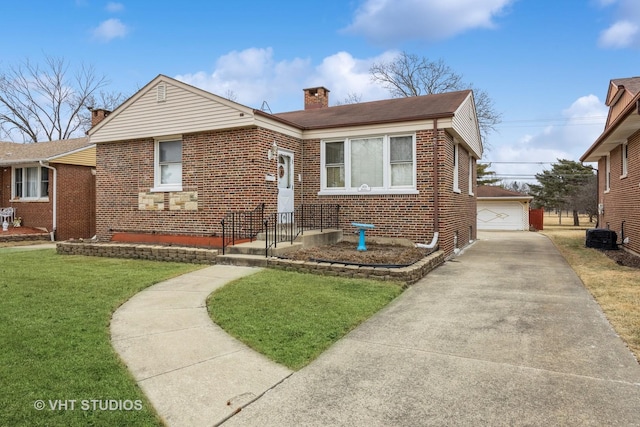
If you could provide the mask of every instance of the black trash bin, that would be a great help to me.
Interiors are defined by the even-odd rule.
[[[609,250],[613,250],[618,249],[617,240],[617,235],[615,231],[609,229],[598,228],[594,229],[586,229],[586,247],[593,248]]]

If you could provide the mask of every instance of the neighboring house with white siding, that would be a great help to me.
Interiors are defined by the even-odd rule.
[[[476,238],[476,162],[482,155],[482,146],[472,91],[464,91],[329,107],[329,90],[323,87],[304,89],[305,110],[272,114],[245,106],[165,76],[159,75],[89,131],[91,142],[97,144],[97,236],[104,241],[119,238],[182,242],[187,241],[205,244],[207,238],[221,234],[221,221],[229,211],[248,211],[264,203],[264,212],[290,212],[300,205],[340,205],[340,227],[348,233],[354,230],[351,221],[376,225],[367,235],[410,239],[421,243],[430,242],[435,232],[440,234],[440,247],[448,254]]]

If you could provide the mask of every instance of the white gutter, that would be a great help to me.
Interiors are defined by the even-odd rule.
[[[53,230],[50,234],[51,238],[51,241],[55,241],[55,233],[57,229],[57,169],[44,163],[41,159],[38,163],[42,166],[53,171],[53,183],[52,187],[53,195],[52,194],[53,202],[53,212],[52,216]]]

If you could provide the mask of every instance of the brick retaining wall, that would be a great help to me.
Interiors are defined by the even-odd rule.
[[[210,249],[186,247],[151,245],[101,243],[65,242],[57,242],[56,249],[58,254],[69,255],[77,255],[111,257],[116,258],[139,259],[162,261],[204,264],[215,264],[215,259],[218,254],[218,250],[214,249]]]
[[[398,268],[391,268],[349,265],[338,263],[299,261],[273,257],[267,259],[267,266],[272,268],[316,274],[356,278],[365,278],[386,281],[398,281],[409,285],[418,281],[432,270],[444,263],[444,251],[438,251],[409,266]],[[58,242],[56,246],[58,254],[96,256],[178,262],[206,264],[216,264],[216,258],[219,253],[217,249],[136,244],[79,242]]]

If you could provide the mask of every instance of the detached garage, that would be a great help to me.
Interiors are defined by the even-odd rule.
[[[524,231],[529,230],[529,211],[530,203],[533,197],[505,189],[495,186],[477,186],[477,230],[501,230]]]

